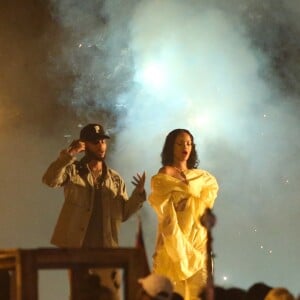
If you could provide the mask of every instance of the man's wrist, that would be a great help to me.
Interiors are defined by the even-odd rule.
[[[142,191],[137,190],[137,192],[139,195],[140,196],[144,198],[146,198],[146,192],[144,188]]]
[[[69,155],[74,156],[77,154],[76,148],[75,150],[73,147],[70,147],[66,149],[66,151]]]

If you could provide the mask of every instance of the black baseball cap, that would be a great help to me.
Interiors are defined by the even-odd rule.
[[[102,125],[94,123],[90,124],[89,124],[82,128],[80,132],[80,139],[84,141],[97,141],[103,139],[110,139],[110,137],[106,134],[104,129]]]

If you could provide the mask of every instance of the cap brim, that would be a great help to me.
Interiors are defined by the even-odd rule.
[[[86,139],[88,138],[82,140],[90,142],[97,141],[98,141],[102,139],[109,139],[111,138],[107,135],[98,135],[100,136],[96,136]]]

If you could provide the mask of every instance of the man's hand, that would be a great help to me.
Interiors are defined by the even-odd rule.
[[[135,186],[137,190],[141,195],[144,191],[145,179],[146,178],[145,173],[144,171],[142,175],[141,176],[138,172],[136,176],[133,176],[133,181],[131,181],[134,186]]]
[[[72,155],[72,156],[84,151],[85,149],[85,143],[80,140],[74,140],[70,145],[67,150],[70,155]]]

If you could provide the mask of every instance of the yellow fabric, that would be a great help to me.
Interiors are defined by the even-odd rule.
[[[210,174],[206,171],[197,169],[191,169],[186,172],[187,183],[180,180],[169,175],[160,173],[152,177],[151,182],[151,193],[148,200],[158,216],[158,222],[157,239],[155,251],[153,258],[153,272],[169,277],[173,281],[176,291],[182,294],[185,300],[197,299],[198,290],[195,284],[200,287],[205,285],[206,279],[206,245],[207,237],[206,230],[200,223],[200,219],[206,208],[212,208],[218,191],[218,185],[215,177]],[[192,279],[193,277],[197,278],[196,284]]]

